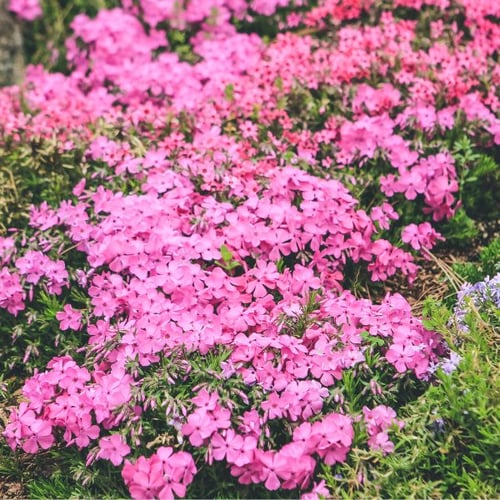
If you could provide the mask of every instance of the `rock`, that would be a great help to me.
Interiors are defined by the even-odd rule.
[[[23,75],[23,68],[24,64],[21,27],[14,17],[7,11],[7,4],[8,0],[0,0],[0,86],[5,86],[20,83]]]

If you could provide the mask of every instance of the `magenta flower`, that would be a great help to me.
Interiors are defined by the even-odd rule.
[[[52,433],[52,427],[49,422],[39,419],[34,419],[28,424],[28,420],[25,418],[25,425],[29,425],[29,431],[32,435],[26,435],[22,447],[25,452],[30,453],[35,453],[40,449],[48,449],[55,443],[55,439]]]
[[[117,434],[112,434],[111,436],[107,436],[100,439],[99,444],[99,451],[96,458],[108,459],[116,466],[120,465],[123,461],[123,457],[129,454],[131,450],[129,446],[124,441],[121,435]]]
[[[6,309],[9,312],[15,316],[25,308],[24,302],[25,296],[18,274],[11,274],[6,267],[2,267],[0,271],[0,308]]]
[[[54,444],[55,439],[52,433],[52,426],[49,421],[37,417],[36,413],[31,409],[27,403],[23,402],[18,406],[20,407],[12,412],[10,421],[5,430],[4,434],[9,444],[13,449],[20,444],[26,453],[35,453],[42,449],[48,449]]]
[[[267,399],[261,405],[262,409],[265,410],[268,419],[273,419],[282,417],[289,405],[286,399],[281,398],[277,393],[273,391],[269,395]]]
[[[129,485],[129,491],[133,499],[150,499],[158,497],[159,493],[164,486],[164,476],[161,464],[157,463],[152,463],[149,470],[138,470],[133,476],[133,478]]]
[[[21,406],[12,413],[4,434],[10,446],[36,452],[60,439],[63,444],[92,448],[89,460],[99,457],[120,468],[131,496],[143,498],[185,496],[197,470],[192,455],[176,450],[195,448],[199,465],[227,466],[241,484],[261,483],[271,490],[310,490],[317,465],[344,462],[354,442],[354,418],[340,388],[345,373],[383,355],[386,362],[376,364],[369,386],[374,394],[384,393],[383,378],[376,370],[390,370],[426,381],[446,349],[440,335],[426,330],[402,295],[388,295],[379,305],[341,288],[354,270],[367,268],[374,282],[396,276],[415,279],[418,259],[441,238],[433,222],[450,219],[459,205],[459,167],[444,141],[459,117],[474,147],[486,152],[500,142],[493,58],[498,48],[491,21],[500,17],[498,2],[461,0],[460,14],[474,37],[460,37],[461,29],[450,26],[446,0],[425,0],[444,15],[431,22],[425,49],[413,47],[422,23],[402,20],[394,7],[418,7],[423,0],[377,1],[378,25],[364,25],[373,0],[307,2],[303,0],[123,0],[120,7],[75,16],[65,47],[70,74],[53,73],[39,66],[28,67],[23,88],[0,89],[2,132],[14,146],[20,141],[53,144],[58,153],[81,159],[86,178],[77,183],[71,197],[53,208],[46,202],[30,209],[28,228],[0,239],[0,308],[22,320],[12,331],[14,343],[27,321],[34,330],[45,295],[89,296],[79,312],[69,304],[56,314],[61,331],[87,329],[76,348],[85,368],[66,355],[54,358],[24,383]],[[386,453],[392,450],[391,427],[401,425],[391,407],[362,409],[369,447]],[[280,7],[286,9],[271,20],[282,33],[265,43],[257,33],[239,33],[235,25],[256,15],[274,15]],[[168,419],[171,447],[154,447],[147,434],[147,418]],[[189,64],[167,43],[166,27],[186,33],[194,58]],[[9,9],[27,20],[40,14],[39,0],[8,0]],[[413,204],[417,220],[401,228],[401,242],[395,241],[392,223]],[[314,110],[314,124],[306,123],[305,110],[287,105],[297,90],[309,94],[302,104]],[[198,372],[220,356],[224,357],[204,386]],[[354,196],[367,188],[379,202],[374,206]],[[318,98],[324,88],[338,89],[335,101]],[[334,22],[335,39],[315,36]],[[126,460],[131,447],[149,456]],[[346,413],[327,413],[326,402],[343,408]],[[185,388],[170,402],[168,386]],[[37,353],[34,343],[25,350],[26,363]],[[310,496],[330,494],[319,482]],[[81,269],[73,269],[75,251],[81,255]],[[57,334],[65,349],[70,335]],[[312,32],[305,37],[291,27]]]
[[[10,0],[8,5],[8,9],[13,12],[19,17],[23,19],[28,21],[32,21],[41,15],[42,11],[39,0]]]
[[[56,317],[60,322],[60,326],[61,330],[65,330],[70,329],[77,331],[81,328],[81,321],[82,315],[80,311],[73,309],[71,305],[66,304],[62,311],[56,313]]]
[[[409,345],[393,344],[387,352],[385,356],[388,361],[393,364],[398,372],[401,373],[405,372],[412,364],[413,358],[417,351],[414,346]]]
[[[181,497],[185,496],[186,488],[192,481],[197,471],[192,456],[186,452],[173,453],[172,447],[161,447],[150,458],[140,457],[134,464],[126,459],[122,472],[122,476],[133,498],[161,498],[170,499],[174,498],[174,494]]]
[[[231,429],[228,430],[224,438],[218,433],[213,434],[211,438],[212,451],[212,455],[215,460],[221,460],[226,459],[228,463],[241,467],[251,462],[257,445],[257,440],[251,436],[244,437],[236,433]]]
[[[288,457],[284,456],[277,452],[271,451],[264,451],[257,449],[255,452],[255,459],[260,465],[259,481],[264,483],[267,489],[274,491],[279,489],[281,485],[280,479],[289,470],[292,460]]]
[[[190,443],[194,446],[201,446],[207,438],[208,438],[218,429],[211,414],[204,410],[199,409],[188,416],[187,422],[183,425],[181,430],[184,435],[189,437]]]

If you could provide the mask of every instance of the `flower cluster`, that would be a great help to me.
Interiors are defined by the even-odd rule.
[[[397,420],[395,410],[384,405],[380,405],[370,410],[367,406],[363,408],[364,419],[365,419],[368,433],[370,437],[368,443],[371,448],[376,450],[380,450],[385,453],[391,453],[394,449],[394,443],[389,440],[388,434],[388,430],[393,426],[399,427],[400,430],[404,427],[404,423]]]
[[[42,14],[42,9],[39,0],[9,0],[8,9],[15,14],[20,18],[27,21],[32,21],[41,16]]]
[[[457,295],[457,302],[454,308],[454,313],[451,321],[456,324],[458,328],[464,332],[469,330],[467,323],[467,315],[474,311],[477,313],[487,313],[490,309],[497,310],[500,308],[500,273],[491,278],[487,276],[484,280],[474,284],[466,283],[462,286]]]
[[[140,457],[134,464],[127,460],[122,471],[123,478],[128,487],[133,498],[174,498],[174,496],[184,497],[186,493],[186,488],[192,481],[197,469],[192,457],[188,452],[178,452],[174,453],[172,447],[159,447],[150,458]],[[112,454],[121,456],[125,450],[114,450]],[[119,441],[119,445],[124,446]]]

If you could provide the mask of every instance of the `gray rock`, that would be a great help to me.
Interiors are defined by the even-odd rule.
[[[21,27],[14,17],[8,12],[7,7],[8,0],[0,0],[0,86],[5,86],[20,83],[23,76],[23,69],[24,65]]]

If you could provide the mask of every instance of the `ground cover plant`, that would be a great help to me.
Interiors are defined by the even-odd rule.
[[[202,1],[45,2],[10,0],[10,9],[27,23],[27,57],[32,61],[22,85],[0,90],[1,171],[0,216],[0,316],[2,395],[6,411],[0,466],[6,476],[23,478],[30,497],[167,497],[496,496],[498,418],[495,411],[498,401],[498,240],[489,241],[498,213],[495,192],[500,134],[498,114],[500,7],[488,0]],[[439,264],[450,288],[442,302],[428,300],[418,315],[401,292],[420,285],[426,266]],[[486,229],[487,244],[476,264],[450,267],[432,253],[437,244],[461,248]],[[43,477],[34,481],[24,464],[27,455],[33,455],[29,466]]]

